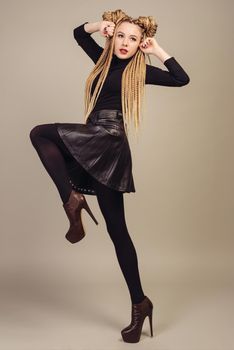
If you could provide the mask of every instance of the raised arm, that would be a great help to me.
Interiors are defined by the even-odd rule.
[[[96,31],[98,31],[98,24],[99,22],[94,23],[85,22],[79,26],[74,29],[73,32],[74,37],[77,43],[86,53],[92,60],[95,64],[97,62],[102,52],[103,52],[103,48],[97,44],[97,42],[92,38],[91,34]],[[90,32],[89,32],[85,30],[86,26],[87,28],[89,27],[90,28]],[[89,25],[85,26],[86,23]]]
[[[169,57],[164,61],[164,65],[167,67],[168,71],[157,67],[146,64],[146,79],[145,83],[148,84],[167,86],[173,86],[177,87],[187,85],[190,81],[190,79],[188,75],[174,57]]]
[[[178,62],[176,61],[175,57],[166,52],[157,42],[155,38],[149,37],[140,43],[140,48],[143,52],[147,54],[151,54],[155,56],[166,66],[168,70],[164,70],[154,66],[150,65],[146,65],[146,79],[145,83],[148,84],[167,86],[182,86],[186,85],[191,81],[188,75]]]

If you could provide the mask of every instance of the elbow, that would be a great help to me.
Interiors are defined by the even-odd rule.
[[[186,76],[186,80],[185,78],[184,85],[185,85],[189,84],[190,80],[190,78],[187,74]]]
[[[189,84],[190,80],[190,78],[186,73],[186,76],[182,79],[184,80],[180,80],[178,83],[180,84],[177,86],[184,86],[188,84]]]
[[[75,39],[76,41],[77,39],[77,28],[74,28],[73,31],[73,36]]]
[[[77,27],[73,29],[73,36],[77,43],[79,44],[79,43],[82,39],[82,35],[80,31],[80,29],[81,28]]]

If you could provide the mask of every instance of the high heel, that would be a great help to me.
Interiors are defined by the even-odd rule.
[[[141,335],[143,324],[146,317],[148,316],[149,318],[150,329],[151,337],[153,337],[153,328],[152,321],[153,309],[153,305],[150,299],[146,296],[142,302],[136,304],[132,304],[131,323],[121,331],[121,334],[124,341],[130,343],[135,343],[139,342]]]
[[[81,211],[83,207],[88,213],[97,225],[99,223],[98,222],[94,216],[83,194],[79,193],[74,190],[72,190],[68,200],[67,202],[63,204],[63,207],[66,213],[70,223],[70,227],[68,231],[65,236],[67,240],[71,242],[71,243],[75,243],[79,241],[85,237],[85,232],[82,221],[81,216]]]

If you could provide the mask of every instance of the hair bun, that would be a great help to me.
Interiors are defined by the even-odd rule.
[[[114,11],[107,11],[103,13],[102,18],[102,19],[106,21],[110,21],[116,24],[120,21],[129,19],[129,16],[120,9],[118,9]]]
[[[102,18],[103,20],[112,22],[116,24],[125,20],[140,26],[147,37],[153,37],[155,34],[157,30],[158,24],[157,24],[152,16],[139,16],[138,18],[134,19],[130,16],[129,16],[124,12],[120,9],[118,9],[114,11],[107,11],[103,13]]]
[[[134,23],[140,26],[143,30],[143,31],[147,37],[153,37],[156,33],[158,25],[152,16],[139,16],[138,18],[134,20]]]

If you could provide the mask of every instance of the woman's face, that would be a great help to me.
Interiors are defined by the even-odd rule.
[[[141,42],[142,35],[142,31],[140,27],[137,25],[133,23],[126,22],[122,22],[119,26],[117,30],[114,45],[114,54],[118,57],[122,59],[130,58],[132,56],[137,52],[139,45]],[[128,51],[125,53],[120,51],[124,49]]]

